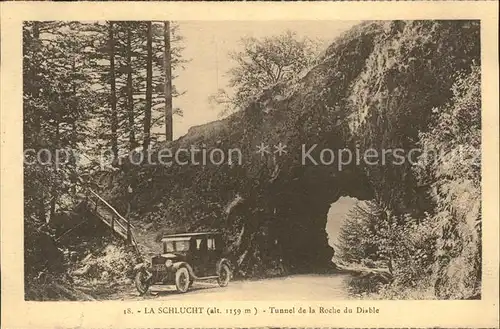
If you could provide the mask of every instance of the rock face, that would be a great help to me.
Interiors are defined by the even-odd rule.
[[[345,148],[365,150],[402,147],[407,150],[417,146],[419,132],[427,130],[431,120],[432,109],[447,102],[451,96],[450,90],[455,72],[468,70],[474,61],[479,62],[479,23],[465,21],[416,21],[412,22],[370,22],[357,26],[335,41],[326,51],[322,59],[306,74],[290,83],[272,86],[250,102],[246,109],[220,121],[193,128],[183,137],[169,144],[160,145],[151,158],[157,159],[157,150],[166,148],[172,150],[196,148],[195,162],[202,162],[203,152],[208,156],[216,148],[223,150],[225,159],[219,164],[195,164],[185,151],[178,154],[187,164],[124,166],[121,172],[100,177],[114,204],[124,204],[127,186],[133,186],[132,209],[141,220],[154,222],[157,227],[175,231],[184,230],[221,229],[225,234],[228,250],[241,275],[269,275],[294,272],[320,271],[329,268],[334,251],[328,244],[325,228],[329,205],[342,196],[380,200],[396,213],[409,213],[418,216],[433,208],[426,187],[419,187],[410,165],[368,165],[354,161],[339,168],[338,151]],[[256,153],[257,145],[268,144],[271,152],[263,155]],[[287,154],[272,153],[279,144],[286,145]],[[213,154],[215,161],[222,159],[219,152]],[[310,157],[303,156],[311,148]]]

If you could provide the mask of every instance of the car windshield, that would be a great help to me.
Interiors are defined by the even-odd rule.
[[[189,239],[185,239],[187,240],[167,240],[164,242],[165,246],[165,252],[181,252],[188,251],[189,249]]]

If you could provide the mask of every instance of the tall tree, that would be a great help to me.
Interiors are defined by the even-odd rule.
[[[111,20],[108,27],[109,31],[109,50],[110,72],[110,85],[111,91],[110,95],[111,117],[111,142],[112,152],[115,159],[119,158],[118,157],[118,117],[117,110],[116,89],[115,66],[115,47],[114,32],[113,23]]]
[[[38,98],[40,89],[38,79],[38,70],[39,60],[36,52],[33,57],[33,64],[30,69],[32,86],[30,86],[31,94],[34,99]],[[40,27],[39,29],[40,22],[34,21],[32,28],[32,43],[36,48],[40,48]],[[34,122],[33,127],[33,132],[36,141],[40,133],[41,126],[40,119],[40,115],[34,115],[33,118]]]
[[[26,22],[23,27],[24,81],[23,105],[24,123],[24,149],[43,150],[41,162],[29,154],[24,165],[25,188],[25,218],[35,217],[42,223],[52,219],[61,203],[66,203],[70,190],[75,191],[75,175],[78,163],[70,151],[80,147],[84,139],[89,136],[86,128],[89,115],[95,107],[94,93],[89,89],[90,84],[86,79],[86,71],[89,67],[83,56],[86,46],[91,39],[77,30],[81,28],[81,22]],[[65,163],[55,163],[55,152],[67,155]]]
[[[41,43],[40,38],[40,22],[34,21],[31,27],[31,35],[28,33],[24,33],[29,37],[29,41],[25,40],[24,51],[24,56],[28,57],[25,62],[26,70],[29,79],[25,79],[25,94],[28,93],[31,97],[32,100],[37,100],[40,93],[40,81],[39,72]],[[26,134],[31,134],[31,146],[37,146],[40,137],[41,129],[41,118],[40,111],[33,110],[27,113],[25,105],[25,116],[31,117],[32,123],[30,126],[31,131],[25,133],[25,145],[26,143]],[[46,222],[45,201],[44,189],[36,189],[35,206],[38,220],[41,222]]]
[[[165,50],[164,29],[164,22],[151,22],[151,79],[147,75],[148,71],[148,45],[147,38],[149,22],[115,21],[113,25],[115,46],[114,52],[116,91],[116,103],[118,123],[117,128],[118,149],[120,153],[124,150],[131,150],[140,144],[144,145],[145,136],[144,131],[145,118],[149,123],[148,147],[150,147],[152,135],[161,127],[164,133],[165,111],[165,93],[164,54]],[[86,30],[93,30],[94,41],[90,47],[87,59],[93,63],[92,74],[88,77],[93,80],[95,85],[100,87],[95,89],[96,94],[100,95],[99,118],[96,122],[96,147],[88,151],[94,153],[92,157],[98,157],[103,148],[112,148],[111,124],[109,106],[111,93],[109,80],[110,70],[108,41],[109,37],[108,25],[101,22],[93,24],[87,24]],[[170,21],[171,88],[172,99],[182,94],[178,92],[173,84],[176,77],[175,71],[183,68],[183,64],[187,61],[182,58],[182,37],[178,32],[179,28],[177,24]],[[147,84],[151,81],[151,102],[146,98]],[[173,115],[182,113],[179,109],[172,109]]]
[[[173,141],[173,131],[172,108],[172,75],[171,52],[170,27],[170,22],[166,21],[164,24],[164,62],[164,69],[165,73],[164,82],[165,108],[165,129],[166,141]]]
[[[135,120],[134,116],[133,81],[132,75],[133,71],[132,66],[132,30],[130,25],[127,25],[127,41],[126,45],[127,61],[126,65],[127,71],[127,102],[128,118],[129,140],[129,148],[132,150],[136,146],[134,122]]]
[[[280,35],[259,39],[252,37],[245,37],[241,39],[243,47],[241,51],[231,53],[230,58],[237,64],[227,72],[230,77],[229,90],[220,89],[216,94],[209,96],[209,101],[214,104],[223,106],[222,114],[238,110],[244,107],[250,98],[268,86],[291,79],[313,63],[318,53],[318,44],[313,40],[306,38],[299,38],[294,32],[288,31]]]
[[[152,41],[153,37],[152,32],[152,22],[150,21],[146,23],[147,27],[146,36],[147,43],[146,74],[146,101],[144,119],[144,127],[143,148],[145,152],[148,149],[150,144],[151,124],[152,106],[152,83],[153,75],[152,68],[153,54]]]

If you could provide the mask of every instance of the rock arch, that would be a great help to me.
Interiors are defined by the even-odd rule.
[[[318,271],[330,266],[333,250],[328,245],[325,229],[327,214],[330,204],[342,196],[379,200],[396,212],[406,212],[418,216],[432,208],[426,185],[420,187],[409,163],[398,166],[392,164],[369,166],[352,162],[339,169],[337,161],[327,165],[303,161],[303,149],[316,145],[310,156],[318,160],[324,148],[338,155],[340,150],[401,148],[407,150],[418,145],[419,132],[425,131],[432,117],[432,109],[449,101],[455,72],[468,70],[473,62],[479,63],[479,23],[464,21],[413,21],[409,22],[370,22],[357,26],[335,41],[325,52],[318,64],[297,80],[272,86],[250,101],[247,108],[223,120],[192,128],[185,136],[171,143],[159,145],[155,152],[165,148],[172,150],[195,148],[209,150],[215,148],[241,150],[242,162],[200,165],[157,165],[129,166],[114,177],[115,194],[109,196],[119,201],[132,178],[136,182],[135,201],[140,216],[162,222],[166,228],[191,230],[216,228],[224,231],[233,260],[244,275],[267,275],[284,272]],[[263,143],[272,148],[280,143],[288,147],[285,155],[274,153],[258,154],[255,147]],[[189,160],[188,153],[184,153],[184,160]]]

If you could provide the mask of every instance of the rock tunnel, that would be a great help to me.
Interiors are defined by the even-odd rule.
[[[452,73],[467,69],[475,61],[479,61],[479,49],[476,41],[479,31],[478,25],[470,22],[432,21],[408,22],[369,22],[354,28],[336,40],[325,52],[317,65],[297,79],[269,87],[258,96],[249,100],[247,107],[222,120],[191,128],[186,135],[173,142],[157,145],[150,158],[155,159],[161,149],[183,150],[176,162],[165,165],[132,165],[126,162],[108,183],[109,198],[118,204],[123,203],[128,185],[133,186],[132,211],[139,220],[154,222],[158,230],[188,230],[217,229],[224,232],[228,250],[241,275],[250,276],[322,271],[330,267],[334,250],[329,246],[325,229],[329,207],[343,195],[363,200],[376,198],[395,211],[422,212],[433,206],[428,201],[426,187],[419,187],[409,165],[364,166],[354,161],[345,161],[343,150],[398,147],[407,149],[416,146],[419,132],[426,130],[434,107],[443,105],[451,97]],[[220,155],[236,150],[239,157],[215,163],[193,164],[192,149],[198,150],[194,158],[217,149]],[[258,153],[256,148],[263,143],[269,147],[268,152]],[[279,144],[286,145],[286,153],[280,154],[274,151]],[[308,158],[303,151],[312,149]],[[415,37],[421,42],[409,42]]]

